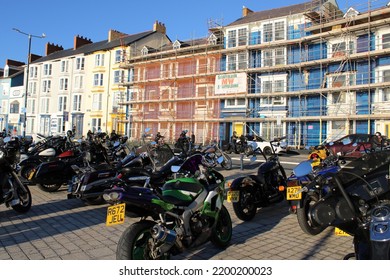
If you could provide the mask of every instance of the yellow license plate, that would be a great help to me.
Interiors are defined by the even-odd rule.
[[[125,203],[121,203],[121,204],[114,205],[107,208],[106,225],[107,226],[111,226],[120,224],[124,223],[125,217]]]
[[[349,234],[342,230],[336,227],[335,228],[335,235],[338,236],[350,236]]]
[[[287,189],[286,196],[287,200],[300,200],[302,197],[302,193],[296,194],[297,192],[301,190],[302,187],[300,186],[293,186],[291,187],[287,187]]]
[[[28,180],[31,180],[33,178],[35,171],[35,169],[32,169],[29,174],[28,176]]]
[[[238,202],[239,200],[239,191],[235,191],[229,190],[227,193],[227,202]]]

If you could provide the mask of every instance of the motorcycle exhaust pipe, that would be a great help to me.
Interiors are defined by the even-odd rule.
[[[173,230],[168,229],[165,227],[166,226],[155,224],[151,230],[151,237],[157,241],[162,243],[162,245],[157,247],[160,255],[165,253],[169,251],[173,246],[175,243],[177,239],[177,233]]]
[[[390,205],[384,205],[378,207],[373,210],[371,215],[370,230],[370,235],[372,251],[372,259],[378,260],[383,259],[381,260],[386,260],[390,259]]]

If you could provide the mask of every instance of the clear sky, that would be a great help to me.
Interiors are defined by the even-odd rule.
[[[0,8],[1,13],[0,34],[0,68],[4,67],[7,58],[23,62],[27,62],[28,44],[28,37],[12,30],[16,28],[28,34],[36,35],[47,34],[45,39],[32,38],[32,47],[31,52],[38,55],[44,55],[46,42],[62,45],[64,49],[72,48],[74,35],[79,35],[90,39],[94,42],[106,40],[110,29],[114,29],[129,34],[152,30],[153,23],[157,20],[165,24],[167,33],[171,40],[185,40],[208,36],[208,20],[214,20],[226,25],[241,17],[242,7],[245,6],[254,11],[259,11],[306,2],[310,0],[198,0],[194,1],[178,0],[151,0],[147,1],[133,0],[110,1],[92,0],[68,0],[64,1],[42,0],[13,0],[1,1]],[[351,2],[365,2],[369,0],[337,0],[341,9],[347,5],[351,6]]]

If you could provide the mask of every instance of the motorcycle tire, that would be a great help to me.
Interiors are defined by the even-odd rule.
[[[23,166],[20,171],[20,174],[24,179],[29,180],[30,173],[34,171],[36,166],[34,165],[25,165],[27,166]]]
[[[233,203],[233,209],[236,215],[239,219],[244,221],[248,221],[252,220],[255,216],[257,212],[257,207],[254,203],[254,198],[253,193],[248,189],[250,188],[244,188],[246,189],[241,189],[239,195],[239,201]]]
[[[249,145],[245,147],[245,151],[244,152],[246,156],[249,156],[254,154],[254,150],[252,146],[250,145]]]
[[[21,213],[25,213],[29,211],[31,207],[32,203],[32,196],[30,191],[27,185],[23,185],[26,190],[26,193],[23,189],[19,188],[18,187],[16,191],[21,204],[18,204],[11,206],[15,211]]]
[[[83,198],[82,200],[83,200],[85,204],[90,205],[100,205],[106,203],[105,200],[104,200],[102,195],[100,195],[96,197]]]
[[[38,187],[42,190],[46,192],[54,192],[61,188],[62,184],[37,184]]]
[[[229,155],[224,154],[224,160],[221,164],[222,167],[226,170],[231,170],[232,168],[232,160]]]
[[[216,246],[220,248],[226,248],[230,243],[233,229],[232,228],[232,223],[230,215],[228,211],[225,206],[222,206],[222,209],[220,210],[217,222],[214,228],[212,234],[210,238],[210,242]]]
[[[151,229],[156,223],[153,221],[148,220],[145,220],[131,224],[124,232],[123,232],[117,244],[116,257],[117,260],[141,260],[152,259],[150,255],[147,250],[148,246],[148,241],[151,236]]]
[[[297,217],[298,223],[303,232],[310,235],[317,235],[326,229],[327,226],[314,225],[309,216],[310,209],[312,204],[318,202],[318,196],[316,195],[309,195],[304,198],[303,205],[303,207],[297,209]]]

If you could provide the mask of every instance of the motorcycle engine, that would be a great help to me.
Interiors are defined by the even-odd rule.
[[[314,222],[322,226],[336,225],[336,224],[348,222],[353,220],[355,216],[353,212],[350,208],[346,200],[343,198],[328,197],[327,199],[320,201],[313,206],[310,210],[310,215]]]
[[[199,213],[196,213],[191,217],[190,224],[191,231],[195,237],[199,235],[203,232],[203,229],[209,227],[209,223],[207,219],[208,218],[203,216]]]

